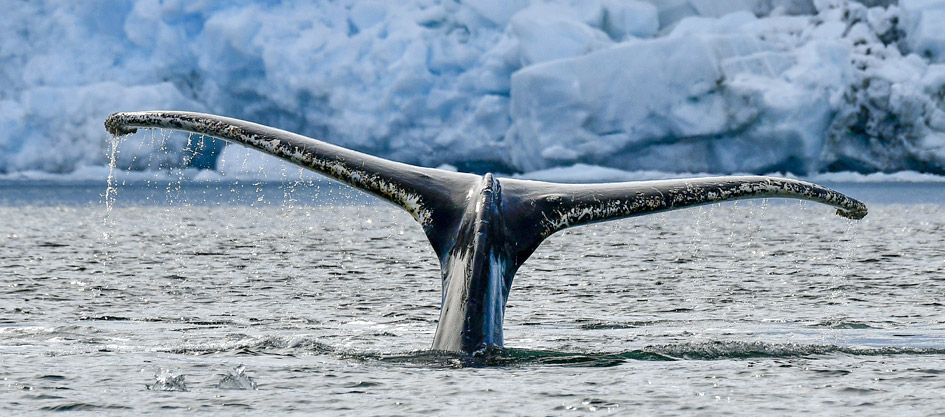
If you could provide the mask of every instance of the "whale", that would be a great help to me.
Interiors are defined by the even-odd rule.
[[[764,176],[737,176],[593,184],[566,184],[497,177],[491,173],[480,175],[415,166],[380,158],[279,129],[237,119],[201,113],[173,111],[116,112],[105,120],[106,131],[116,136],[134,133],[139,129],[170,129],[217,138],[264,152],[376,196],[406,210],[421,227],[439,260],[442,291],[440,314],[432,345],[433,350],[467,353],[503,346],[503,324],[506,304],[516,271],[546,238],[565,228],[732,200],[766,198],[789,198],[813,201],[835,207],[837,215],[858,220],[867,214],[867,207],[861,202],[836,191],[804,181]]]

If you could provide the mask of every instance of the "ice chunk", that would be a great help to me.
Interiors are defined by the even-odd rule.
[[[687,36],[695,34],[706,34],[715,33],[720,34],[741,32],[741,28],[757,20],[755,16],[751,13],[746,11],[741,11],[725,15],[719,18],[692,17],[688,17],[680,21],[671,32],[669,36]]]
[[[579,19],[574,11],[565,7],[545,5],[531,7],[521,11],[511,18],[510,28],[518,40],[519,44],[522,67],[552,60],[583,55],[610,45],[612,41],[601,31],[591,27]]]
[[[529,0],[464,0],[463,5],[470,8],[492,23],[500,27],[505,27],[513,15],[520,10],[528,6]]]
[[[22,92],[20,98],[25,107],[21,108],[7,101],[0,116],[0,125],[13,128],[0,134],[0,173],[27,170],[40,170],[57,173],[69,172],[82,165],[106,165],[107,148],[106,135],[102,130],[102,120],[113,112],[121,110],[141,110],[153,108],[174,108],[201,110],[199,105],[184,97],[169,83],[126,87],[116,83],[104,82],[75,88],[61,87],[35,87]],[[139,135],[122,147],[117,166],[123,169],[128,168],[142,169],[145,161],[163,147],[162,156],[172,159],[174,165],[180,165],[184,158],[182,153],[186,144],[186,135],[177,135],[165,140],[152,141],[149,136]],[[154,169],[161,165],[156,162]]]
[[[754,38],[743,36],[705,36],[701,37],[674,37],[621,45],[578,58],[551,62],[526,68],[512,76],[511,109],[513,125],[507,138],[515,166],[524,171],[547,168],[550,160],[538,156],[553,156],[557,160],[576,160],[605,164],[641,148],[661,143],[672,143],[684,138],[710,137],[739,129],[752,114],[733,111],[744,98],[726,96],[720,88],[725,79],[720,64],[723,59],[756,54],[769,50],[768,46]]]
[[[759,16],[768,16],[773,10],[783,14],[799,15],[815,13],[815,9],[812,0],[647,0],[658,8],[660,27],[665,28],[671,27],[682,19],[693,16],[716,18],[732,13],[742,11],[747,11]]]
[[[615,41],[623,41],[630,37],[639,37],[644,38],[654,36],[659,28],[658,9],[652,4],[640,1],[605,0],[602,4],[602,21],[601,28]]]
[[[460,170],[514,172],[581,162],[628,169],[725,172],[804,171],[851,169],[866,172],[906,169],[945,172],[939,137],[945,130],[945,94],[942,83],[944,0],[820,0],[471,0],[442,2],[423,0],[301,2],[200,2],[139,0],[115,3],[11,2],[0,30],[0,173],[65,173],[105,164],[107,137],[100,123],[111,111],[167,109],[206,111],[263,123],[391,159],[430,166],[449,164]],[[157,132],[129,136],[118,151],[119,167],[143,170],[215,164],[219,143]],[[222,171],[230,175],[282,174],[284,167],[234,148],[223,152]]]
[[[907,39],[909,47],[912,51],[929,59],[933,62],[945,62],[945,0],[902,0],[899,5],[902,16],[902,24],[907,34]]]
[[[388,10],[388,6],[386,2],[371,0],[363,0],[354,4],[349,11],[349,19],[353,28],[358,31],[362,31],[371,28],[371,27],[384,21]]]

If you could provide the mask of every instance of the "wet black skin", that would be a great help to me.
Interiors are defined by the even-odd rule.
[[[502,330],[505,306],[515,273],[544,239],[562,228],[736,199],[763,198],[791,198],[815,201],[837,207],[840,216],[858,219],[868,214],[865,205],[838,192],[807,182],[759,176],[707,178],[601,184],[564,184],[497,178],[491,174],[481,176],[413,166],[371,156],[277,129],[231,118],[188,112],[154,111],[112,114],[105,122],[107,130],[114,135],[132,134],[138,128],[164,128],[202,134],[241,144],[276,156],[375,195],[407,210],[421,225],[440,261],[443,293],[440,317],[432,348],[436,350],[471,353],[486,347],[503,345]]]

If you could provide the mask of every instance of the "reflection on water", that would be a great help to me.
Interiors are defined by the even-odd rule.
[[[400,414],[412,413],[557,414],[624,411],[631,414],[848,413],[849,407],[910,409],[921,415],[938,412],[945,355],[945,317],[941,314],[945,289],[945,186],[939,184],[833,185],[870,204],[870,215],[859,223],[836,217],[828,207],[795,201],[739,202],[565,230],[545,242],[515,277],[506,317],[506,349],[491,349],[471,356],[429,351],[441,297],[437,263],[419,228],[406,213],[330,184],[178,183],[119,184],[107,225],[103,224],[105,189],[101,184],[0,183],[0,395],[4,414],[65,410],[173,413],[178,410]]]

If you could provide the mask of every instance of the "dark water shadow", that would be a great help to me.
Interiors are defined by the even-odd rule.
[[[916,356],[945,356],[945,349],[931,348],[884,347],[876,348],[854,348],[829,345],[775,344],[757,342],[708,342],[688,344],[656,345],[622,352],[573,352],[508,348],[489,348],[470,354],[436,351],[419,351],[402,354],[370,354],[346,352],[335,352],[348,359],[397,365],[440,368],[517,367],[524,366],[607,367],[617,366],[632,361],[705,361],[761,359],[826,359],[840,356],[863,357]]]
[[[769,359],[817,359],[911,356],[945,356],[945,348],[885,347],[848,347],[832,345],[727,341],[653,345],[631,350],[602,352],[586,351],[564,351],[490,347],[471,354],[430,350],[386,353],[355,351],[337,348],[321,342],[311,336],[289,337],[268,336],[260,338],[238,337],[229,342],[174,347],[159,350],[166,353],[186,355],[285,356],[287,357],[324,356],[373,364],[411,367],[456,368],[546,366],[591,367],[610,367],[636,361],[703,361]]]

